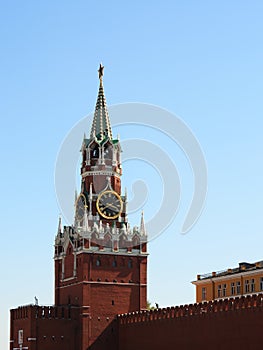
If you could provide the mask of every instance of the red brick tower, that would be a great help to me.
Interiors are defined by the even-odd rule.
[[[147,238],[142,214],[140,227],[130,228],[126,216],[127,196],[121,194],[121,176],[122,172],[120,155],[121,151],[119,139],[113,139],[103,86],[103,66],[100,65],[99,72],[100,84],[93,122],[91,129],[90,138],[84,137],[81,150],[82,155],[81,175],[82,179],[80,195],[76,196],[74,225],[62,228],[60,219],[55,245],[55,306],[69,306],[80,308],[80,318],[81,350],[86,350],[93,344],[99,344],[103,336],[111,326],[116,314],[141,310],[146,308],[147,288]]]

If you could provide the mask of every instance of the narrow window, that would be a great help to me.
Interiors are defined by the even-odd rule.
[[[218,285],[218,289],[217,290],[218,294],[218,298],[220,298],[221,297],[222,287],[221,285]]]
[[[112,301],[112,305],[114,305],[115,304],[113,299]]]
[[[206,287],[202,287],[202,300],[206,300],[206,296],[207,292],[206,294],[207,290],[206,292]]]
[[[132,261],[133,260],[129,259],[128,264],[128,268],[132,268],[133,264],[132,265]]]
[[[93,151],[92,156],[96,158],[99,156],[99,152],[97,148],[96,147]]]
[[[226,291],[227,285],[225,284],[223,284],[222,296],[225,297],[226,295]]]
[[[97,267],[101,266],[101,262],[100,258],[97,258],[96,262],[96,266],[99,266]]]
[[[21,344],[23,344],[23,330],[19,330],[18,333],[18,343],[19,345],[20,343],[21,347],[23,346]]]
[[[117,263],[116,259],[114,259],[112,265],[113,267],[117,267]]]
[[[255,280],[254,279],[250,279],[252,280],[249,282],[251,282],[250,286],[251,292],[254,292],[255,290]]]
[[[231,284],[231,295],[235,295],[235,284],[233,281]]]
[[[249,280],[245,280],[245,293],[249,293],[250,291],[250,289]]]
[[[262,291],[263,289],[263,277],[261,277],[260,280],[260,291]]]
[[[241,285],[240,281],[237,281],[236,284],[236,292],[237,294],[241,294]]]

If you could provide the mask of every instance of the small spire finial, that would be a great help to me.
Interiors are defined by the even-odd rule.
[[[57,233],[59,236],[62,232],[62,223],[61,214],[60,212],[59,219],[58,228]]]
[[[104,67],[100,62],[100,65],[98,71],[99,75],[99,79],[102,80],[102,79],[104,72],[103,73],[104,69]]]
[[[144,212],[142,209],[141,218],[140,229],[140,233],[142,236],[146,236],[147,234],[145,226],[144,217]]]

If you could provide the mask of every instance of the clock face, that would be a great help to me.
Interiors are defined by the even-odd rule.
[[[86,199],[84,195],[82,194],[81,193],[76,201],[76,219],[79,221],[83,221],[85,212],[86,207],[87,209]]]
[[[108,190],[103,192],[98,196],[98,198],[96,203],[97,209],[98,211],[101,216],[107,219],[115,219],[119,216],[122,211],[122,202],[121,197],[117,193],[113,191]]]

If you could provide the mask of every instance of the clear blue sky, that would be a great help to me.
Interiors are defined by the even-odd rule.
[[[167,231],[149,245],[149,300],[162,306],[184,304],[195,300],[194,288],[190,283],[198,274],[235,266],[241,261],[255,261],[263,259],[262,247],[263,147],[262,129],[263,33],[263,1],[171,1],[134,1],[127,3],[120,1],[102,1],[98,3],[90,1],[27,1],[15,1],[2,3],[0,14],[1,63],[0,68],[1,123],[0,138],[1,179],[0,183],[1,203],[1,251],[0,349],[8,349],[9,309],[24,304],[32,303],[36,294],[41,304],[53,304],[53,246],[59,212],[54,187],[54,170],[57,153],[64,138],[74,124],[93,110],[98,88],[97,69],[101,60],[106,67],[104,83],[108,105],[129,102],[142,102],[160,106],[180,116],[197,137],[205,154],[208,171],[208,194],[204,212],[197,223],[187,235],[179,234],[188,201],[188,191],[192,186],[192,178],[186,165],[182,165],[182,204],[176,219]],[[154,175],[148,179],[149,191],[154,192],[157,185]],[[178,147],[178,161],[184,160]],[[132,170],[127,162],[127,172]],[[147,216],[153,215],[148,208]],[[130,187],[128,175],[126,186]]]

